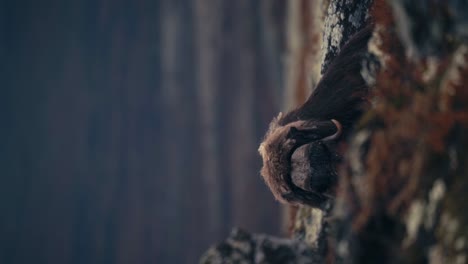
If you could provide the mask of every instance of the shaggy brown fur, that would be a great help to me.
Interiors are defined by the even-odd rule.
[[[368,27],[352,37],[349,42],[345,44],[324,75],[313,93],[303,105],[285,115],[281,114],[271,122],[270,127],[259,150],[263,160],[263,167],[260,173],[276,198],[283,203],[298,204],[305,204],[315,207],[320,207],[327,198],[325,193],[335,182],[334,157],[333,144],[328,139],[335,139],[342,130],[344,134],[348,134],[350,129],[361,114],[367,103],[367,86],[360,73],[362,60],[367,48],[367,43],[372,34],[372,28]],[[294,184],[292,177],[293,173],[306,177],[307,186],[301,188]]]

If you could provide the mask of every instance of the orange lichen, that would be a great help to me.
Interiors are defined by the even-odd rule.
[[[428,158],[431,153],[442,155],[447,154],[447,143],[453,130],[458,126],[468,126],[468,90],[465,86],[468,81],[467,49],[457,52],[453,51],[445,57],[432,60],[427,59],[413,60],[407,58],[404,48],[398,39],[387,2],[376,0],[372,12],[376,25],[376,31],[380,39],[378,48],[385,56],[381,58],[384,66],[377,76],[375,91],[375,101],[372,118],[368,123],[372,131],[369,148],[364,162],[366,169],[364,177],[366,187],[356,191],[358,205],[354,205],[356,209],[353,226],[355,230],[363,227],[377,208],[386,208],[388,215],[394,215],[404,212],[412,198],[416,196],[420,190],[423,174],[429,165]]]

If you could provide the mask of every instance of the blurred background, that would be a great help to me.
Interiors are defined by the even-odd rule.
[[[227,236],[232,227],[236,226],[258,233],[281,234],[281,210],[259,175],[261,162],[256,150],[270,121],[285,104],[287,75],[285,57],[296,46],[286,43],[287,26],[308,25],[308,21],[287,22],[287,17],[309,6],[306,1],[262,0],[258,1],[242,0],[123,0],[41,1],[26,0],[22,1],[0,1],[0,119],[0,263],[195,263],[208,246]]]

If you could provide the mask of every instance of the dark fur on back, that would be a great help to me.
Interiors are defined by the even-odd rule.
[[[372,34],[373,27],[369,26],[354,35],[343,47],[326,72],[322,77],[315,90],[305,103],[296,109],[283,116],[278,122],[279,126],[299,120],[325,120],[336,119],[342,124],[345,131],[352,126],[356,119],[360,116],[367,101],[367,97],[368,89],[365,81],[362,77],[360,72],[363,58],[367,49],[367,43]]]

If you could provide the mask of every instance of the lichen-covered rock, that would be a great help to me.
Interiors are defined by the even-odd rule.
[[[243,263],[248,264],[252,263],[259,264],[275,263],[294,264],[316,264],[323,263],[323,257],[314,250],[307,244],[299,240],[287,239],[282,239],[266,235],[254,234],[250,234],[239,229],[234,229],[228,238],[224,241],[210,248],[202,257],[200,263],[205,264],[216,264]]]
[[[333,58],[338,54],[341,47],[351,36],[365,27],[369,18],[368,13],[373,0],[353,1],[330,1],[325,19],[324,26],[322,46],[322,74],[325,72]]]
[[[460,1],[456,0],[444,1],[410,0],[396,0],[394,1],[388,1],[391,5],[395,19],[399,37],[406,48],[407,53],[411,57],[442,56],[444,55],[461,42],[468,40],[468,1]]]
[[[408,57],[410,46],[400,39],[402,27],[393,28],[400,16],[391,17],[387,10],[393,10],[393,14],[403,11],[380,5],[374,16],[380,41],[377,47],[384,66],[377,76],[375,90],[376,96],[373,109],[364,116],[350,142],[345,162],[340,171],[338,194],[334,209],[335,220],[331,225],[330,245],[335,262],[343,263],[467,263],[466,243],[468,220],[466,205],[461,198],[468,190],[468,152],[468,88],[468,49],[464,42],[441,43],[438,38],[419,34],[433,30],[433,22],[421,23],[424,29],[417,32],[412,29],[406,33],[413,40],[427,36],[418,57]],[[421,1],[405,1],[405,8],[411,10],[420,8]],[[454,38],[452,29],[439,32],[441,39]],[[441,8],[448,9],[453,2],[438,1]],[[404,11],[410,21],[421,19],[410,12]],[[438,57],[424,57],[435,52]]]

